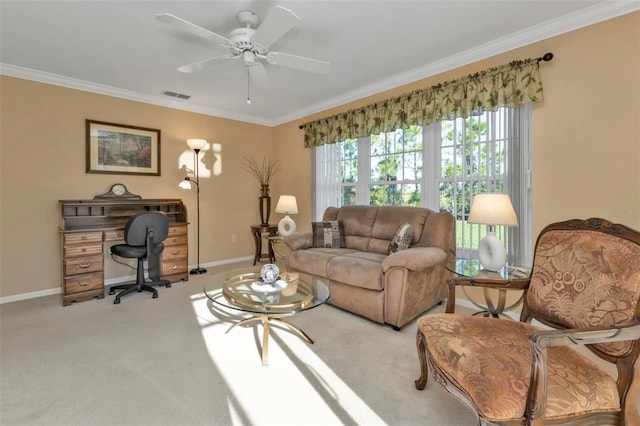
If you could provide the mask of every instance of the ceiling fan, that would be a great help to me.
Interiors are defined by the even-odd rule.
[[[274,65],[321,74],[327,73],[331,67],[329,62],[314,59],[270,50],[270,46],[291,30],[299,19],[292,11],[281,6],[277,6],[267,18],[258,26],[260,19],[254,12],[247,10],[240,11],[237,15],[237,19],[241,27],[231,31],[227,37],[215,33],[183,19],[167,13],[162,13],[155,16],[157,20],[178,29],[218,43],[229,49],[228,53],[212,57],[193,63],[181,66],[177,68],[180,72],[191,73],[207,69],[237,59],[241,59],[252,78],[260,80],[265,76],[262,61]]]

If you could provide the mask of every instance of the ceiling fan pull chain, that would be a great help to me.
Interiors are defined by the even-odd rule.
[[[250,76],[249,69],[247,69],[247,100],[246,102],[248,105],[251,104],[250,95]]]

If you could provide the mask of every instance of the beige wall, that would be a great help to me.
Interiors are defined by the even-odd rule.
[[[193,155],[184,141],[191,137],[203,138],[214,144],[219,144],[219,150],[206,152],[200,167],[201,181],[201,264],[246,256],[253,254],[253,242],[248,225],[259,222],[258,196],[259,184],[240,167],[244,157],[262,158],[272,153],[272,130],[267,127],[166,108],[8,77],[1,77],[1,146],[2,152],[1,185],[1,297],[61,287],[61,271],[58,227],[60,218],[58,199],[91,199],[94,195],[106,192],[114,182],[124,183],[130,191],[146,198],[181,198],[187,206],[190,220],[190,264],[196,264],[196,192],[182,190],[176,185],[185,177],[184,164],[193,169]],[[85,174],[85,122],[87,118],[103,121],[161,129],[161,177],[99,174]],[[109,261],[104,264],[108,279],[134,273]],[[232,234],[237,234],[237,243],[231,243]]]
[[[60,285],[60,263],[57,200],[88,197],[106,191],[113,182],[122,182],[133,192],[146,197],[183,198],[194,221],[195,193],[182,192],[176,184],[185,176],[180,169],[180,157],[186,150],[185,140],[190,137],[200,137],[221,145],[221,174],[203,180],[201,192],[201,264],[251,255],[253,248],[248,226],[259,221],[257,202],[258,190],[256,181],[238,168],[244,156],[273,156],[281,160],[285,168],[274,177],[272,193],[275,203],[279,194],[296,194],[300,211],[295,217],[299,230],[310,230],[311,210],[310,186],[311,182],[310,150],[302,147],[303,133],[298,127],[300,123],[387,97],[455,78],[516,59],[540,56],[550,50],[555,56],[553,61],[540,65],[546,99],[533,108],[533,231],[535,236],[547,223],[572,218],[602,217],[640,229],[640,11],[543,41],[411,84],[299,120],[271,128],[180,111],[6,77],[1,78],[0,180],[1,187],[0,204],[0,297],[56,288]],[[162,129],[162,177],[138,177],[86,174],[84,160],[84,118]],[[190,239],[190,264],[195,263],[195,238]],[[210,170],[213,157],[210,152],[204,162]],[[239,238],[236,244],[229,242],[233,233]],[[272,224],[283,216],[272,213]],[[211,247],[206,244],[207,238],[214,239]],[[190,231],[195,235],[193,222]]]

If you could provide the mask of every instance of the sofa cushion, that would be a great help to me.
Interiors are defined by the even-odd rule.
[[[353,249],[364,251],[368,251],[369,242],[371,238],[371,229],[376,218],[378,208],[376,207],[357,205],[359,206],[345,206],[338,208],[328,208],[323,215],[323,220],[340,220],[344,225],[346,248]]]
[[[327,278],[353,286],[374,290],[383,290],[382,274],[383,275],[381,264],[386,255],[375,253],[355,251],[348,250],[339,256],[335,256],[328,260],[327,265]]]
[[[409,248],[413,237],[413,228],[407,221],[401,224],[391,242],[389,245],[388,253],[391,254]]]
[[[288,258],[288,267],[293,269],[299,271],[327,279],[327,264],[334,257],[351,251],[347,249],[340,249],[310,248],[308,249],[293,251]]]
[[[345,248],[346,246],[344,235],[344,229],[343,224],[339,221],[327,221],[323,222],[312,222],[312,246],[316,248]]]
[[[431,210],[423,208],[407,206],[380,206],[374,223],[372,227],[371,234],[372,239],[378,239],[390,242],[398,229],[399,225],[407,221],[412,226],[414,233],[411,244],[416,244],[422,236],[424,225]],[[386,252],[387,246],[384,247]]]

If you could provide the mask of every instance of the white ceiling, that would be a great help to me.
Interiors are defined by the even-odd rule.
[[[447,1],[423,0],[348,0],[120,1],[0,0],[0,70],[3,74],[222,117],[267,125],[275,125],[357,99],[574,29],[640,9],[640,1],[566,0],[451,0]],[[174,29],[155,20],[157,13],[170,13],[224,36],[237,26],[236,13],[248,8],[264,19],[276,5],[281,5],[298,14],[299,24],[271,46],[272,50],[329,61],[332,69],[327,75],[320,75],[267,64],[268,82],[261,85],[251,84],[251,104],[247,105],[247,72],[241,61],[230,62],[220,67],[191,74],[180,73],[175,67],[225,53],[225,49],[214,43]],[[191,95],[189,101],[179,101],[161,94],[165,90]]]

